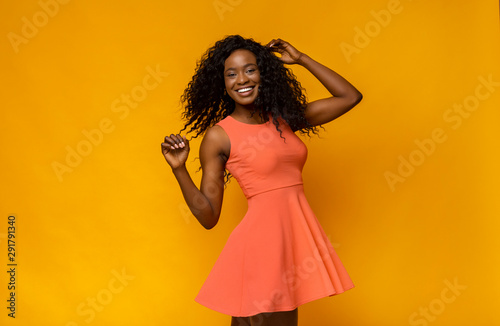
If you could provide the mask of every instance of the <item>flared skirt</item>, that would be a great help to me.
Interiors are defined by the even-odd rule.
[[[307,201],[302,183],[264,192],[248,198],[248,209],[244,217],[230,235],[224,247],[195,299],[201,305],[221,313],[237,317],[244,317],[266,312],[288,311],[308,302],[325,297],[336,295],[355,287],[318,220]]]

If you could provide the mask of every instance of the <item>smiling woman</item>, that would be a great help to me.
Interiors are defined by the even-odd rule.
[[[225,61],[225,83],[226,91],[234,101],[236,106],[251,106],[254,102],[258,95],[258,91],[260,84],[260,72],[259,72],[255,55],[250,50],[241,49],[233,52]]]
[[[248,201],[248,210],[238,226],[233,231],[195,300],[208,308],[232,316],[231,325],[294,326],[298,324],[298,306],[325,297],[336,295],[354,287],[353,283],[305,197],[302,176],[302,170],[307,158],[307,147],[294,132],[315,133],[317,126],[331,121],[347,112],[361,100],[361,93],[342,77],[280,39],[273,40],[265,46],[235,34],[219,41],[205,53],[182,97],[185,104],[184,117],[187,121],[182,131],[189,127],[196,135],[205,134],[200,147],[200,160],[203,174],[199,190],[193,182],[185,166],[189,151],[189,141],[178,133],[165,137],[162,147],[162,152],[178,182],[188,206],[203,227],[210,229],[217,225],[221,212],[225,182],[224,176],[236,178]],[[310,71],[332,93],[331,97],[307,103],[300,84],[292,73],[284,64],[300,64]]]

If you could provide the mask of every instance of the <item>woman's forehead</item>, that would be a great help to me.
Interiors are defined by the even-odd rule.
[[[248,63],[252,63],[256,64],[257,60],[256,61],[256,57],[253,52],[250,51],[245,49],[238,49],[231,53],[231,54],[225,61],[225,67],[228,68],[247,65]]]

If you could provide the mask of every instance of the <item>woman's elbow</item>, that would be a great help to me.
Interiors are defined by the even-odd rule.
[[[363,96],[359,91],[352,95],[353,106],[357,105],[363,98]]]
[[[202,225],[206,230],[210,230],[216,226],[218,222],[219,218],[220,215],[217,215],[207,221],[205,221]]]
[[[209,225],[203,225],[203,226],[206,230],[210,230],[215,227],[217,223]]]

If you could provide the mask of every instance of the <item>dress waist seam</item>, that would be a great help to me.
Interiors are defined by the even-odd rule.
[[[273,188],[267,189],[266,190],[251,194],[251,195],[245,197],[248,199],[261,194],[275,190],[291,187],[299,185],[303,185],[303,182],[301,181],[299,182],[288,185],[281,186]]]

